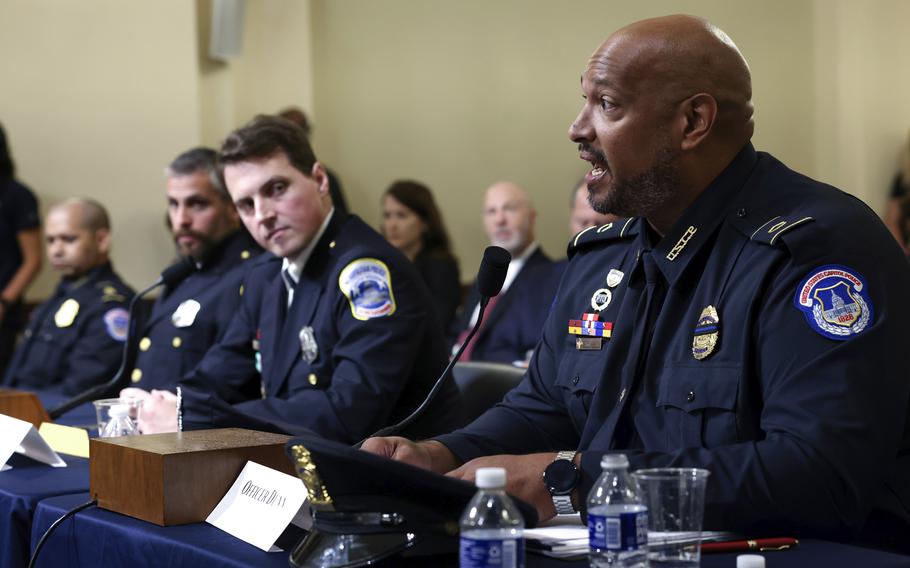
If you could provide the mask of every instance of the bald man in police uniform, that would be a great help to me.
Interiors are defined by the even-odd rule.
[[[243,276],[249,265],[248,261],[260,253],[261,249],[241,226],[234,206],[216,171],[216,151],[200,147],[186,151],[175,158],[166,170],[167,185],[168,219],[178,255],[191,257],[197,264],[198,270],[171,288],[165,289],[154,305],[141,333],[136,364],[131,374],[132,386],[143,390],[174,389],[178,380],[193,369],[209,348],[220,340],[239,305]],[[123,394],[127,396],[141,394],[127,389]]]
[[[262,115],[227,138],[218,156],[229,192],[247,229],[268,252],[256,260],[245,282],[245,290],[238,312],[224,337],[181,383],[176,394],[156,392],[146,401],[139,426],[146,433],[186,428],[237,426],[291,433],[313,432],[349,444],[406,415],[422,401],[446,363],[446,349],[429,294],[414,266],[381,236],[355,216],[345,216],[333,210],[326,171],[316,159],[302,130],[289,121]],[[450,382],[417,430],[428,433],[456,420],[462,411],[456,400],[457,390]],[[251,399],[245,393],[251,382],[261,383],[261,395]]]
[[[113,271],[109,258],[111,235],[108,214],[101,205],[89,199],[72,199],[52,207],[45,218],[45,236],[48,259],[61,278],[53,295],[36,309],[4,377],[3,386],[14,388],[57,392],[72,395],[110,379],[119,367],[128,326],[128,304],[135,292]]]
[[[370,439],[363,448],[469,480],[477,467],[495,464],[508,468],[509,490],[535,505],[543,518],[582,507],[605,452],[625,452],[633,469],[652,467],[696,467],[709,469],[704,527],[750,533],[818,536],[906,549],[910,525],[910,444],[907,327],[910,316],[910,265],[873,211],[852,196],[798,174],[752,146],[751,72],[729,36],[704,20],[682,15],[637,22],[615,33],[592,56],[582,76],[583,107],[568,133],[592,168],[586,179],[596,209],[629,217],[604,230],[588,229],[573,238],[568,269],[525,380],[499,404],[462,430],[418,445],[401,438]]]

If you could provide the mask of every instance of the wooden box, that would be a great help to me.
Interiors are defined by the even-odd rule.
[[[0,413],[9,416],[32,423],[36,428],[40,427],[41,423],[51,421],[46,411],[38,398],[34,393],[7,389],[0,389]]]
[[[284,446],[291,436],[232,428],[110,438],[90,439],[90,493],[98,502],[99,507],[164,526],[200,522],[205,520],[236,479],[248,460],[295,476],[293,465],[284,453]]]

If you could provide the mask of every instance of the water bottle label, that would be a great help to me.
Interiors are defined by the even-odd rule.
[[[524,544],[522,539],[476,539],[461,537],[460,542],[460,555],[459,568],[524,568]]]
[[[592,550],[637,550],[647,544],[647,536],[648,514],[646,510],[637,512],[624,512],[614,516],[608,516],[588,514],[589,545]]]

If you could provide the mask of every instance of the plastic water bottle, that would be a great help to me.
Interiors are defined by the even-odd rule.
[[[110,419],[100,433],[100,437],[104,438],[135,435],[139,434],[138,430],[135,424],[129,416],[130,408],[130,404],[114,404],[109,408],[108,412]]]
[[[644,568],[648,567],[647,552],[648,510],[642,503],[635,484],[628,472],[629,463],[625,454],[605,454],[601,461],[602,473],[588,495],[589,560],[591,567],[630,568]]]
[[[459,564],[460,568],[523,568],[525,564],[523,535],[524,521],[515,504],[505,492],[506,472],[504,468],[481,468],[476,471],[476,484],[478,491],[467,506],[460,520],[460,545]]]

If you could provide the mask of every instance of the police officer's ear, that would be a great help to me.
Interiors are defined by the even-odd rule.
[[[98,251],[101,254],[107,255],[109,253],[111,242],[111,235],[109,229],[102,228],[95,231],[94,236],[95,243]]]
[[[718,112],[717,102],[713,96],[705,93],[698,93],[688,98],[681,103],[681,110],[684,120],[684,126],[681,143],[681,150],[692,150],[704,142],[713,129]]]
[[[329,179],[326,171],[323,165],[318,161],[313,164],[309,177],[317,183],[317,192],[324,195],[328,195],[329,191]]]

